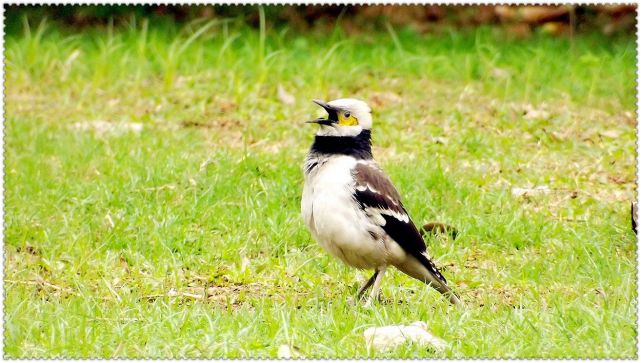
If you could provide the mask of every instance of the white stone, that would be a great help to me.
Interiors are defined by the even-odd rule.
[[[428,345],[432,347],[436,350],[442,350],[448,346],[447,342],[431,334],[427,329],[427,324],[421,321],[417,321],[408,326],[398,325],[368,328],[364,333],[365,340],[369,347],[372,347],[378,350],[383,350],[390,349],[403,344],[415,343],[421,345]]]

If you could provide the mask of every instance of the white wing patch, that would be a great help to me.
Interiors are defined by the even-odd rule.
[[[378,190],[371,185],[372,184],[367,183],[366,185],[357,185],[355,189],[358,191],[364,192],[364,191],[368,190],[372,192],[372,193],[381,194]],[[389,199],[396,204],[398,204],[396,202],[392,200],[393,199],[388,196],[385,196]]]
[[[399,203],[391,197],[387,195],[385,197],[393,204],[396,206],[399,206]]]
[[[373,207],[365,208],[365,212],[380,226],[384,226],[386,223],[384,219],[381,215],[386,215],[391,216],[404,223],[409,223],[409,217],[407,214],[401,213],[388,209],[384,209]]]
[[[389,179],[374,162],[358,161],[354,167],[353,174],[355,179],[354,190],[354,196],[356,200],[366,212],[369,217],[378,225],[383,226],[386,224],[385,220],[382,215],[390,216],[404,223],[410,223],[410,219],[400,201],[400,196],[398,192],[394,187]]]

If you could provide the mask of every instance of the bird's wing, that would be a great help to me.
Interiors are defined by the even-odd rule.
[[[446,280],[431,260],[427,256],[426,246],[418,230],[410,218],[401,201],[400,195],[387,175],[373,162],[358,162],[352,171],[355,181],[354,198],[367,214],[372,216],[372,220],[379,225],[395,241],[408,253],[416,258],[434,275],[446,285]]]

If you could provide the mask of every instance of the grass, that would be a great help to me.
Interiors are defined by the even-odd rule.
[[[302,34],[262,24],[259,31],[249,29],[236,19],[192,22],[183,27],[153,25],[139,18],[124,26],[71,32],[50,24],[25,21],[23,30],[6,36],[4,357],[275,357],[280,345],[294,346],[306,357],[459,357],[636,358],[636,239],[630,228],[629,201],[635,193],[635,40],[584,34],[571,39],[538,35],[526,40],[512,40],[494,29],[422,35],[403,29],[349,35],[340,28]],[[357,288],[370,274],[347,268],[324,253],[306,231],[298,212],[302,185],[301,164],[316,130],[302,123],[320,111],[309,100],[345,97],[365,98],[374,109],[375,155],[399,188],[415,222],[440,221],[454,225],[461,231],[455,241],[439,237],[428,240],[429,250],[469,307],[464,311],[452,308],[436,293],[396,271],[387,275],[382,290],[384,301],[368,309],[353,302]],[[365,346],[362,332],[370,326],[410,323],[425,320],[433,333],[450,343],[443,353],[412,345],[380,353]],[[550,192],[516,197],[511,190],[544,185]],[[283,104],[277,95],[278,85],[296,97],[294,104]],[[117,130],[137,123],[144,127],[141,132]],[[107,129],[90,129],[95,121],[106,121]]]

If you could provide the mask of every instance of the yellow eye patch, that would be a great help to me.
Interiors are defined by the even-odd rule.
[[[342,126],[354,126],[358,125],[358,120],[352,115],[346,116],[345,113],[339,112],[338,117],[339,120],[338,124]]]

